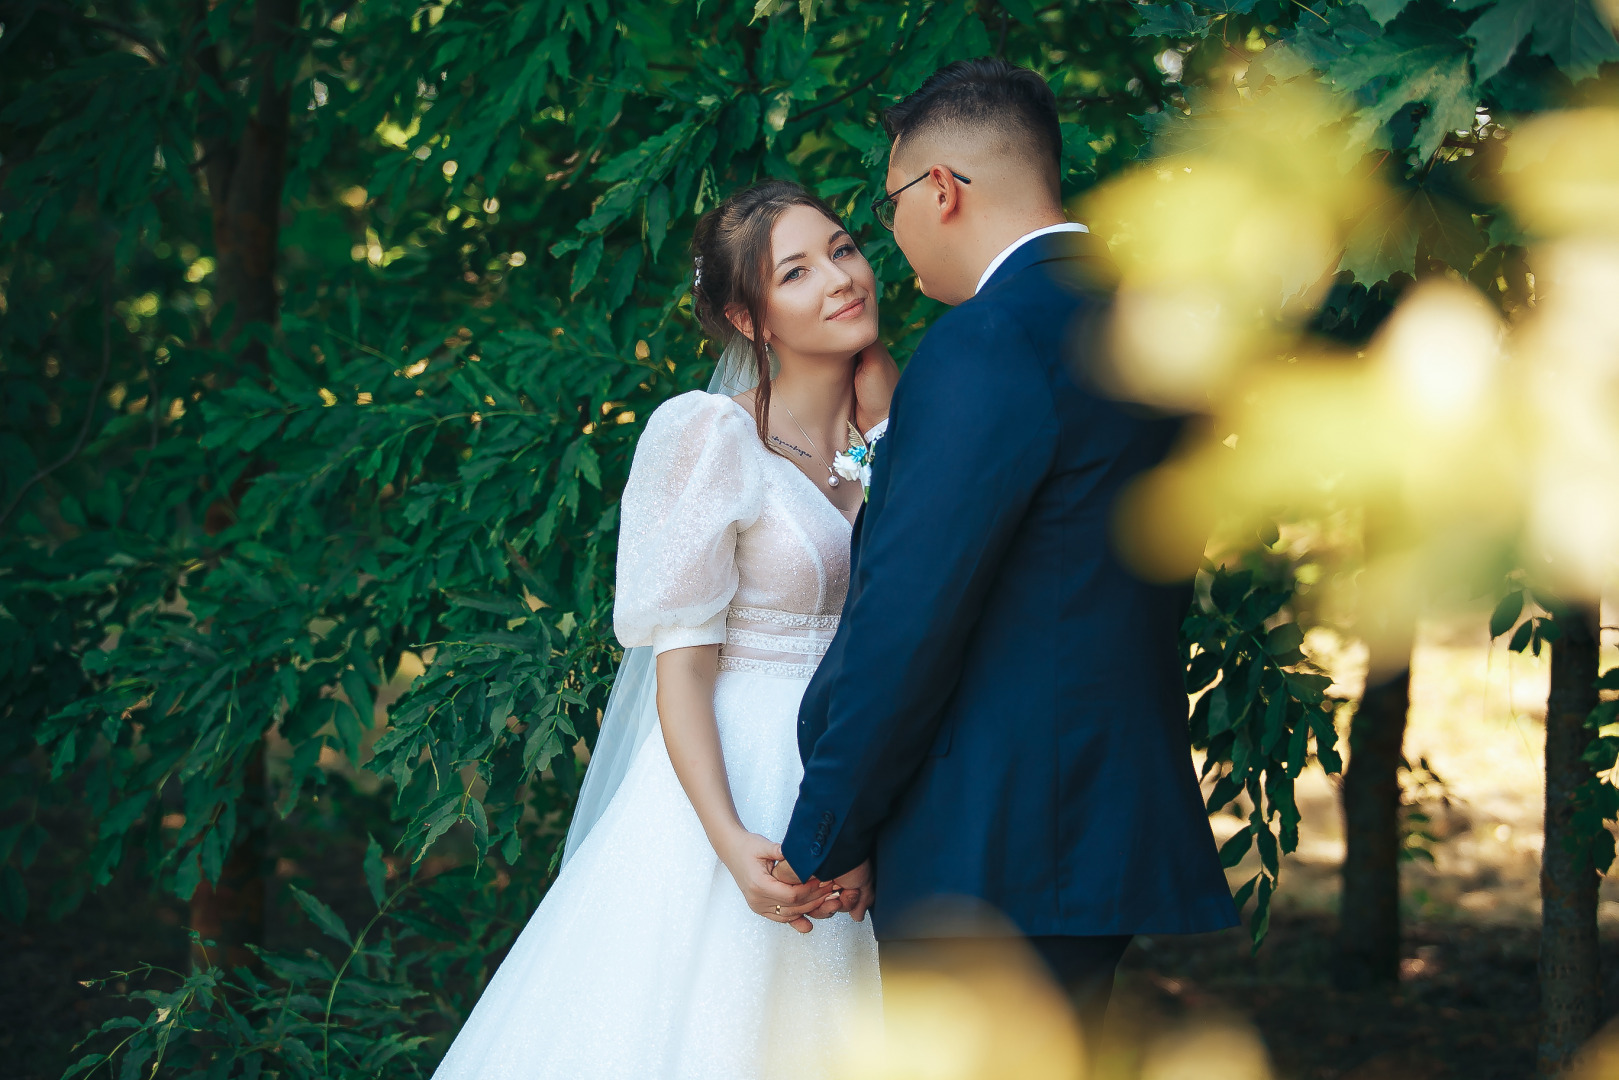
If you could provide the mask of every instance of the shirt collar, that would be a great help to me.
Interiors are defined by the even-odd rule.
[[[1041,228],[1025,234],[1001,251],[983,272],[975,289],[975,295],[982,289],[1010,255],[1023,245],[1039,237],[1060,232],[1073,232],[1088,233],[1088,226],[1076,223],[1062,223]]]

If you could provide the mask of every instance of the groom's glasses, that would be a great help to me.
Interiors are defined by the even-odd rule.
[[[874,200],[869,206],[881,225],[890,231],[893,231],[897,196],[905,190],[927,178],[931,173],[931,169],[920,176],[892,192],[887,192],[882,198]],[[970,178],[951,170],[951,175],[964,184],[971,184]]]

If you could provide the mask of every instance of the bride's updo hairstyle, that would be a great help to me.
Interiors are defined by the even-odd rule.
[[[774,225],[782,212],[795,205],[811,206],[840,228],[845,224],[830,206],[796,182],[770,179],[735,193],[698,219],[693,236],[694,277],[693,298],[695,313],[707,333],[724,347],[743,336],[727,314],[736,311],[754,331],[750,344],[758,378],[756,420],[759,437],[767,445],[772,372],[769,357],[761,332],[771,279],[771,238]]]

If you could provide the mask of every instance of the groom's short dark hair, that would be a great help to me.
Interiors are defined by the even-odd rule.
[[[1049,162],[1060,171],[1062,144],[1056,98],[1045,80],[1037,73],[994,57],[955,62],[933,73],[918,89],[884,112],[883,123],[891,142],[896,144],[926,132],[953,127],[985,128],[1006,133],[1024,145],[1032,161]]]

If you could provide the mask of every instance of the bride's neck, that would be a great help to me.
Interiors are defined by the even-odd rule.
[[[812,362],[808,363],[784,363],[771,388],[772,399],[787,406],[797,420],[807,427],[840,428],[850,414],[854,404],[852,359],[841,363]]]

